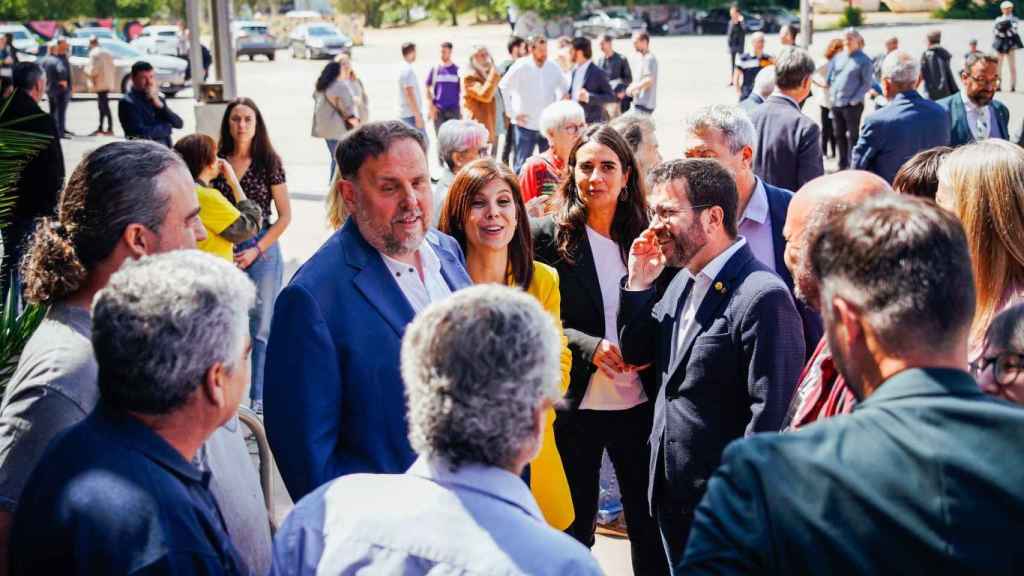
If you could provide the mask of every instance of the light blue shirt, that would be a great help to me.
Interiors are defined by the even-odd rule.
[[[311,576],[319,574],[348,574],[358,568],[361,574],[426,574],[549,575],[598,575],[603,573],[588,550],[570,537],[547,526],[526,484],[519,477],[499,468],[468,464],[453,472],[444,461],[419,458],[404,475],[353,474],[332,481],[302,499],[277,533],[274,544],[272,576]]]
[[[862,104],[867,93],[871,88],[874,81],[874,69],[872,60],[862,51],[859,50],[851,54],[843,53],[837,54],[829,64],[827,81],[831,95],[833,107],[841,107]]]

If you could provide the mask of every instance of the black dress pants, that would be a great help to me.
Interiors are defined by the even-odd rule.
[[[839,161],[838,166],[841,171],[850,168],[850,161],[852,150],[859,138],[861,116],[865,105],[861,104],[846,106],[833,106],[832,110],[836,142],[838,149]]]
[[[104,131],[104,121],[106,118],[107,124],[107,131],[112,131],[112,116],[109,101],[109,92],[104,91],[98,93],[99,126],[98,131]]]
[[[566,532],[589,548],[594,545],[599,492],[599,478],[603,451],[607,450],[621,488],[622,501],[631,547],[633,569],[635,576],[662,575],[668,574],[667,561],[659,531],[650,511],[647,495],[649,472],[649,450],[648,441],[652,426],[653,402],[649,401],[630,409],[617,411],[577,410],[559,412],[554,423],[555,437],[569,485],[576,518]]]

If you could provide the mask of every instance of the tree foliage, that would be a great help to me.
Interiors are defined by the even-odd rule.
[[[180,16],[184,14],[185,0],[0,0],[0,20],[24,21],[33,20],[66,20],[83,17],[117,17],[146,18],[161,14]]]

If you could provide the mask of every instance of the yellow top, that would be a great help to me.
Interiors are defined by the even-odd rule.
[[[235,206],[216,189],[201,186],[197,186],[197,194],[200,207],[199,217],[207,232],[207,239],[197,244],[198,249],[223,258],[229,261],[233,261],[233,243],[220,236],[220,234],[238,219],[241,213]]]
[[[531,490],[548,524],[559,530],[565,530],[573,522],[574,514],[568,483],[554,437],[553,424],[555,416],[554,411],[549,409],[544,431],[543,445],[537,456],[530,464],[530,476]],[[533,276],[527,292],[536,298],[554,319],[561,335],[561,367],[562,371],[561,392],[565,393],[568,387],[572,358],[568,345],[568,340],[562,331],[560,316],[560,298],[558,273],[553,267],[534,261]],[[514,280],[510,278],[509,285],[514,285]]]

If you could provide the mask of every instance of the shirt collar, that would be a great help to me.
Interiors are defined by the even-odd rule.
[[[424,275],[429,274],[440,274],[441,266],[440,260],[425,238],[424,239],[417,250],[419,259],[424,271]],[[393,274],[397,275],[408,270],[410,266],[403,262],[397,260],[381,252],[380,253],[385,264]]]
[[[453,471],[447,461],[439,457],[430,458],[420,455],[406,473],[433,481],[443,485],[453,485],[497,498],[523,510],[539,522],[544,521],[540,510],[526,483],[519,477],[508,471],[496,467],[477,464],[463,464]]]
[[[784,99],[791,103],[799,109],[800,109],[800,104],[793,98],[781,92],[776,89],[771,96],[776,96],[780,98]],[[759,183],[760,186],[760,180]]]
[[[976,104],[967,96],[966,91],[961,91],[960,94],[963,102],[965,106],[966,110],[978,112],[986,110],[989,108],[989,105],[979,106]]]
[[[727,263],[747,242],[742,236],[738,236],[731,246],[729,247],[713,259],[696,275],[695,279],[699,279],[703,275],[709,282],[714,280],[720,273]]]
[[[207,485],[211,474],[202,472],[190,463],[172,446],[149,427],[130,415],[106,403],[101,400],[94,414],[101,422],[111,436],[119,439],[146,457],[181,479]]]
[[[740,220],[741,224],[743,220],[750,220],[762,224],[766,223],[769,213],[769,206],[766,189],[762,180],[755,177],[756,185],[746,208]]]

